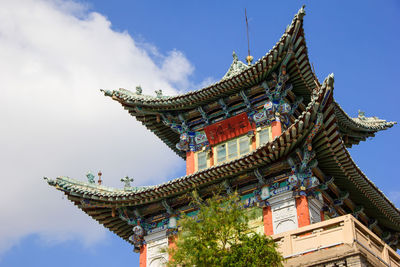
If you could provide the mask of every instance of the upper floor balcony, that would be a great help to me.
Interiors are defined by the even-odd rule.
[[[385,266],[400,266],[400,256],[394,250],[378,237],[370,230],[351,215],[346,215],[325,221],[313,224],[293,230],[271,236],[279,246],[279,250],[286,260],[285,266]]]

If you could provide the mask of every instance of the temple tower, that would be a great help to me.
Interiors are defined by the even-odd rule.
[[[194,217],[197,211],[190,205],[186,192],[196,189],[203,199],[209,197],[217,189],[223,188],[228,194],[236,190],[240,194],[244,208],[252,207],[258,209],[260,216],[251,222],[253,229],[271,236],[277,243],[289,266],[400,266],[400,257],[396,252],[400,227],[400,212],[390,201],[365,175],[354,162],[347,149],[373,136],[379,131],[392,127],[396,123],[366,116],[361,111],[357,118],[350,117],[334,99],[334,75],[330,75],[321,83],[313,72],[310,65],[303,27],[304,8],[301,8],[280,39],[266,55],[251,65],[241,62],[234,52],[232,64],[221,80],[202,89],[175,96],[164,96],[161,91],[156,91],[156,96],[143,95],[140,86],[134,92],[124,89],[103,91],[105,95],[120,103],[126,110],[186,161],[186,176],[173,179],[163,184],[139,187],[131,187],[129,178],[124,179],[125,185],[124,189],[116,189],[96,184],[92,175],[88,175],[88,183],[64,177],[47,179],[49,184],[64,192],[70,200],[86,213],[131,244],[140,255],[140,266],[163,266],[169,259],[169,254],[158,251],[162,247],[173,246],[180,214],[183,212]]]

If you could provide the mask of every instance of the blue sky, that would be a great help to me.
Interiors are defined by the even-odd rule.
[[[98,88],[116,89],[120,87],[131,89],[141,83],[146,94],[154,94],[154,90],[163,89],[166,95],[196,89],[221,78],[229,67],[234,49],[243,62],[247,52],[244,12],[246,7],[249,21],[251,54],[257,59],[264,55],[278,40],[302,4],[306,4],[305,31],[310,59],[321,82],[330,72],[335,74],[335,100],[352,116],[356,116],[359,109],[365,111],[367,116],[375,116],[393,121],[400,121],[398,109],[399,89],[400,36],[398,24],[400,5],[398,1],[232,1],[43,1],[5,1],[0,11],[0,69],[4,76],[0,78],[0,87],[3,97],[0,101],[0,120],[7,122],[1,126],[0,159],[3,164],[3,192],[0,196],[0,213],[4,219],[0,227],[0,266],[110,266],[123,265],[138,266],[138,256],[126,242],[104,230],[41,180],[42,176],[54,177],[64,175],[83,180],[86,170],[103,170],[106,185],[123,187],[118,180],[126,175],[135,176],[135,183],[139,185],[159,183],[184,174],[184,162],[178,158],[115,103],[99,93]],[[400,131],[397,125],[349,150],[355,161],[368,177],[399,207],[400,199],[397,164]]]

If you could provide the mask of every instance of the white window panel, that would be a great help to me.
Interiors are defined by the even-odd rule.
[[[259,132],[259,143],[260,145],[265,144],[269,142],[269,128],[266,128],[264,129]]]
[[[217,162],[220,163],[226,161],[226,145],[224,144],[220,145],[219,144],[216,148],[217,152]]]
[[[214,147],[214,151],[216,154],[216,163],[220,163],[224,162],[228,160],[233,160],[241,156],[250,152],[251,148],[250,138],[247,136],[241,136],[243,137],[233,139],[222,144],[218,145]]]
[[[242,155],[246,154],[250,152],[250,141],[249,137],[245,136],[247,137],[244,137],[240,138],[238,144],[239,142],[239,151],[240,155]]]
[[[228,145],[228,159],[233,159],[237,157],[237,142],[236,140],[232,140],[227,143]]]
[[[198,170],[201,170],[207,168],[207,153],[205,152],[200,152],[196,155],[198,156],[197,160],[198,158]]]

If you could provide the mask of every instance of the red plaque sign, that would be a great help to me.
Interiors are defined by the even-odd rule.
[[[246,113],[245,112],[235,116],[213,124],[206,127],[204,129],[205,132],[210,145],[214,145],[227,140],[246,133],[254,129],[250,122]]]

